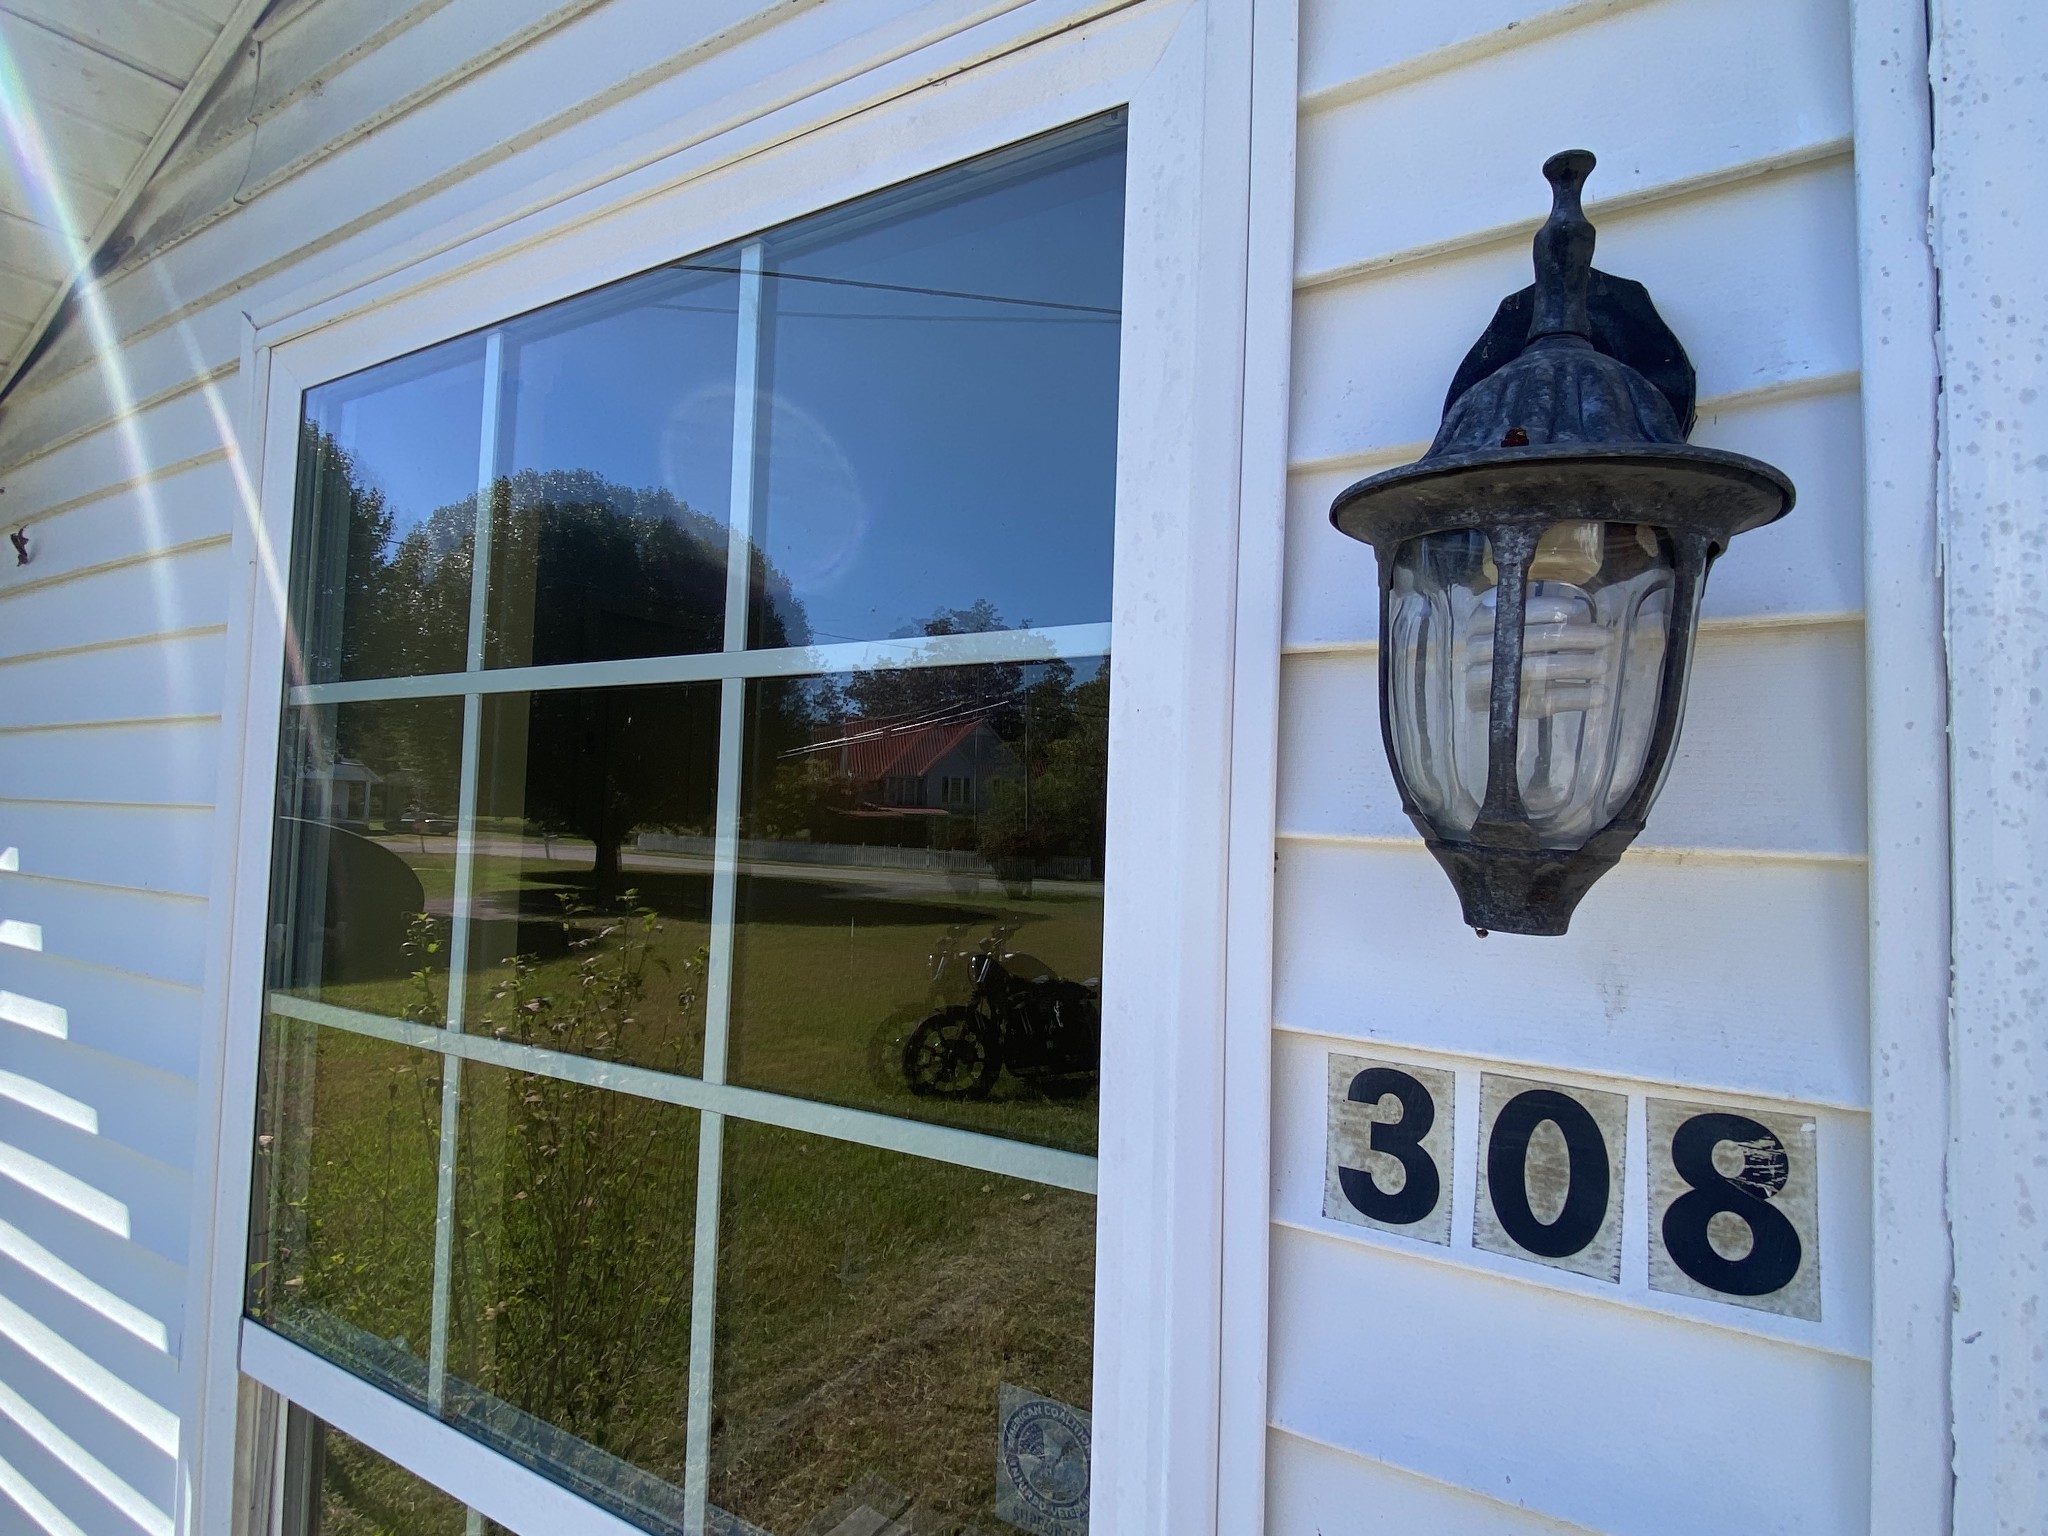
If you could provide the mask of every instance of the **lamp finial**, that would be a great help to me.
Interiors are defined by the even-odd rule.
[[[1581,189],[1596,163],[1595,155],[1586,150],[1566,150],[1548,158],[1541,169],[1553,188],[1553,210],[1534,238],[1535,296],[1528,337],[1530,341],[1550,335],[1592,336],[1587,306],[1587,289],[1596,232],[1581,210]]]

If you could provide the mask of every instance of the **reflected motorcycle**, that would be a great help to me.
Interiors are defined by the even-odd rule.
[[[902,1049],[902,1074],[914,1094],[946,1099],[980,1099],[988,1096],[1004,1068],[1052,1096],[1084,1094],[1100,1067],[1100,982],[1067,980],[1037,958],[1004,947],[1017,925],[1000,925],[970,948],[964,941],[971,924],[950,928],[931,953],[931,977],[935,998],[958,990],[963,971],[969,992],[967,1000],[935,1008],[913,1028]]]

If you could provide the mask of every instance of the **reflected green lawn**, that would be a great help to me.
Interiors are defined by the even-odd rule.
[[[251,1310],[258,1318],[330,1352],[346,1351],[351,1369],[392,1382],[416,1397],[422,1388],[430,1327],[442,1057],[273,1015],[266,1022],[256,1164],[259,1198],[253,1209]],[[330,1319],[347,1326],[338,1334],[322,1327]]]
[[[1011,895],[994,881],[845,866],[767,865],[744,870],[740,879],[728,1079],[739,1084],[1083,1152],[1095,1150],[1097,1106],[1092,1082],[1044,1090],[1006,1070],[986,1101],[942,1101],[911,1094],[902,1071],[902,1045],[918,1021],[940,1003],[965,1000],[966,970],[957,963],[942,994],[930,982],[931,954],[952,926],[969,925],[960,942],[970,948],[999,924],[1016,928],[1006,947],[1032,954],[1063,976],[1086,981],[1099,974],[1102,910],[1099,886],[1040,880],[1027,895]],[[605,902],[593,886],[588,845],[556,840],[546,860],[530,838],[531,849],[475,859],[474,975],[465,995],[465,1030],[692,1076],[702,1069],[710,927],[709,860],[628,856],[621,879],[631,888]],[[446,923],[434,952],[415,955],[418,971],[327,983],[317,995],[325,1002],[381,1015],[439,1024],[445,987]],[[620,943],[622,921],[644,948],[644,976],[630,1004],[596,995],[588,971],[593,947]],[[452,889],[452,854],[413,858],[433,910]]]
[[[712,1462],[713,1501],[777,1536],[815,1530],[884,1528],[854,1519],[859,1505],[917,1532],[1004,1529],[994,1516],[999,1391],[1005,1381],[1086,1409],[1092,1372],[1094,1201],[1089,1197],[899,1154],[733,1122],[728,1127],[720,1264]]]
[[[1089,1401],[1094,1240],[1093,1199],[938,1162],[728,1121],[719,1270],[713,1500],[779,1536],[864,1505],[926,1531],[993,1527],[997,1395],[1005,1381],[1080,1407]],[[644,1102],[626,1122],[674,1121],[659,1150],[620,1134],[602,1108],[566,1113],[595,1091],[488,1072],[465,1125],[457,1368],[674,1480],[688,1379],[687,1290],[693,1116]],[[1054,1144],[1093,1147],[1094,1099],[1049,1100],[1006,1074],[987,1103],[941,1104],[909,1094],[889,1046],[930,1002],[926,959],[949,923],[1017,924],[1012,945],[1083,976],[1099,946],[1100,898],[1093,892],[887,887],[842,869],[750,875],[740,937],[734,1076],[757,1086]],[[269,1295],[288,1313],[327,1312],[421,1353],[430,1280],[438,1070],[430,1057],[379,1042],[275,1018],[266,1150],[293,1234]],[[541,1045],[570,1040],[611,1057],[700,1050],[702,1009],[656,1000],[677,976],[701,977],[707,879],[693,871],[635,871],[637,911],[592,913],[587,872],[490,868],[490,889],[556,905],[564,952],[505,965],[517,982],[509,1028]],[[420,979],[397,976],[327,988],[327,1000],[393,1014],[418,997]],[[491,1249],[488,1284],[473,1268],[481,1240]],[[651,1150],[671,1174],[647,1178]]]
[[[1037,882],[1031,897],[1010,897],[991,881],[958,893],[936,878],[887,884],[867,872],[843,869],[808,878],[756,873],[742,876],[736,950],[731,1079],[740,1084],[916,1119],[933,1120],[997,1136],[1091,1152],[1096,1148],[1096,1101],[1092,1083],[1077,1084],[1070,1097],[1054,1097],[1006,1070],[987,1100],[948,1101],[912,1094],[902,1071],[902,1046],[919,1020],[939,1004],[966,1000],[966,966],[955,963],[947,990],[935,996],[930,981],[931,953],[952,925],[971,924],[961,942],[970,948],[999,924],[1017,928],[1006,947],[1031,953],[1065,977],[1093,979],[1100,967],[1101,897],[1097,889],[1061,890],[1055,882]]]

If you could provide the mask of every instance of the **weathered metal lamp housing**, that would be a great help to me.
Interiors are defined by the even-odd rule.
[[[1534,241],[1536,284],[1506,299],[1454,379],[1438,435],[1423,459],[1351,485],[1330,508],[1337,529],[1375,547],[1381,576],[1380,699],[1384,742],[1406,811],[1459,892],[1465,921],[1477,930],[1561,936],[1578,902],[1642,830],[1676,746],[1705,575],[1735,535],[1773,521],[1791,508],[1795,491],[1784,473],[1751,457],[1687,444],[1694,417],[1694,370],[1639,284],[1591,269],[1595,233],[1579,205],[1592,154],[1567,150],[1544,163],[1554,207]]]

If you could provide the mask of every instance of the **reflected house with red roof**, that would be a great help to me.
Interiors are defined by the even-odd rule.
[[[993,807],[1000,783],[1024,784],[1027,776],[1023,760],[982,717],[963,720],[858,721],[807,750],[826,757],[851,792],[851,807],[843,812],[855,825],[850,829],[857,840],[887,842],[921,840],[927,835],[944,840],[939,824],[950,818],[970,818]]]

